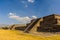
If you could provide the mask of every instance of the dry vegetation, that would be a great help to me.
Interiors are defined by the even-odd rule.
[[[0,40],[60,40],[60,35],[47,37],[41,36],[36,36],[24,33],[20,32],[22,31],[12,30],[4,30],[0,29]]]

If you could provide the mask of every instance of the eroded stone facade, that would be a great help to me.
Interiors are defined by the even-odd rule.
[[[13,25],[12,24],[11,29],[16,29],[16,28],[24,31],[25,32],[33,33],[40,32],[60,32],[60,15],[52,14],[53,15],[44,16],[46,17],[38,18],[30,21],[32,22],[26,25],[28,26],[24,26],[22,25],[23,26],[19,25]]]
[[[40,20],[36,19],[37,21],[34,22],[36,23],[33,22],[32,21],[28,27],[27,27],[25,31],[27,31],[31,33],[42,32],[40,31],[45,32],[60,32],[60,15],[59,15],[54,14],[50,15],[43,17],[38,19]],[[31,26],[31,30],[30,28]],[[30,29],[30,30],[29,31],[29,29]]]

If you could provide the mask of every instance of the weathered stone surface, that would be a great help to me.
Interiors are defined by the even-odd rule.
[[[20,25],[12,25],[10,29],[19,29],[24,31],[25,32],[33,33],[42,32],[60,32],[60,15],[52,14],[53,15],[44,16],[46,17],[38,18],[30,21],[32,22],[26,25],[28,26],[24,25],[25,26],[18,24]]]
[[[28,31],[30,33],[42,32],[40,31],[45,32],[60,32],[60,15],[52,14],[53,15],[49,15],[42,18],[40,18],[38,19],[40,20],[36,19],[37,21],[32,22],[34,21],[32,21],[29,26],[28,25],[25,31]],[[34,24],[34,22],[35,22],[35,23]],[[33,25],[33,26],[32,27],[32,25]],[[31,27],[33,28],[30,28]],[[30,30],[29,31],[29,29],[30,29]]]
[[[11,31],[12,30],[16,29],[17,30],[23,30],[27,27],[26,26],[25,24],[14,24],[10,26]]]

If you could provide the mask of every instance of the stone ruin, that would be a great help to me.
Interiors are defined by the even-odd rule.
[[[32,33],[45,32],[60,32],[60,15],[55,14],[51,14],[53,15],[49,15],[41,18],[34,19],[36,20],[31,20],[31,23],[27,24],[27,25],[22,27],[21,25],[19,28],[19,29],[25,31],[23,32]],[[10,30],[11,29],[15,29],[18,28],[13,26],[15,25],[11,26]]]

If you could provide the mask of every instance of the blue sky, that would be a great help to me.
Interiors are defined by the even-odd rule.
[[[27,20],[29,20],[29,21],[33,18],[39,17],[37,18],[41,17],[52,14],[56,13],[54,14],[60,14],[60,0],[0,0],[0,24],[12,24],[23,23],[29,22]],[[19,21],[18,19],[19,17]],[[26,20],[24,20],[25,18]],[[15,19],[15,17],[16,17],[16,18]],[[27,22],[25,22],[25,21],[26,21]]]

